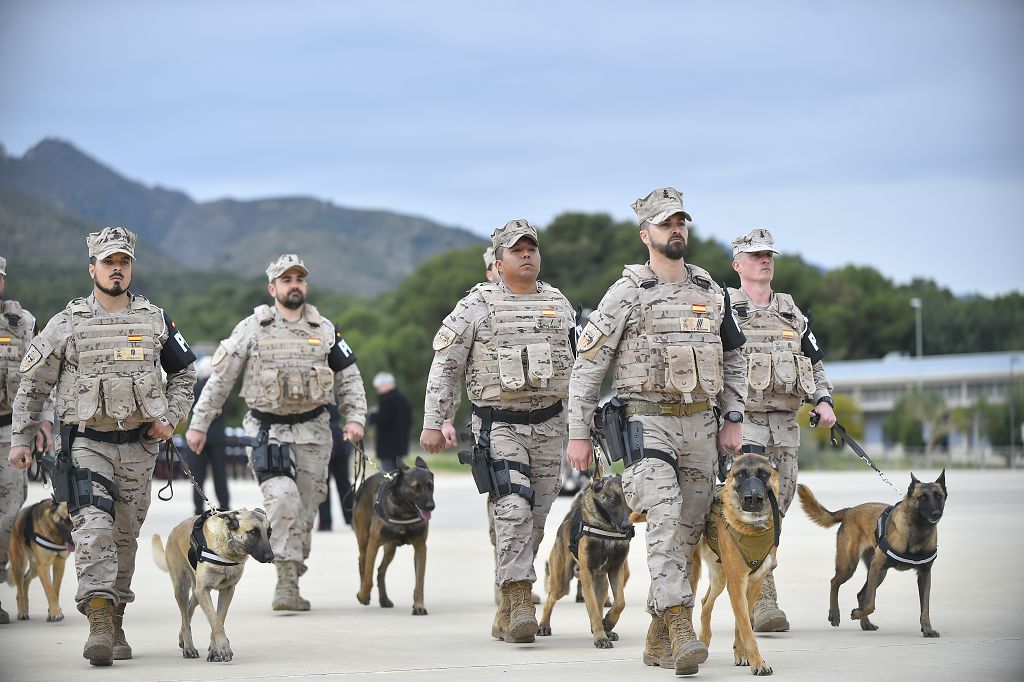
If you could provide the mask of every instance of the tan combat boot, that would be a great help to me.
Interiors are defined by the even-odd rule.
[[[656,615],[652,615],[652,620],[648,631],[643,654],[643,661],[645,665],[667,668],[674,668],[675,666],[672,655],[672,648],[667,629],[662,619]]]
[[[531,588],[530,582],[525,580],[506,582],[508,605],[509,603],[509,623],[505,641],[509,643],[529,643],[534,642],[539,626],[536,616],[536,609],[532,601]]]
[[[692,609],[678,605],[665,610],[662,619],[666,627],[671,644],[672,653],[676,675],[692,675],[698,672],[699,664],[705,662],[708,656],[708,650],[702,641],[697,638],[693,628],[691,619]]]
[[[498,599],[498,608],[492,624],[491,634],[493,638],[500,640],[505,640],[508,634],[509,625],[510,603],[508,594],[509,590],[508,584],[496,588],[496,595]]]
[[[10,620],[9,615],[5,610],[4,611],[1,604],[0,606],[0,624],[9,624]]]
[[[755,632],[786,632],[790,628],[786,614],[777,606],[777,593],[773,573],[769,572],[765,579],[760,593],[752,609],[751,623]]]
[[[296,611],[310,611],[310,602],[301,597],[298,586],[299,562],[291,561],[274,561],[278,578],[274,594],[272,605],[273,610]]]
[[[112,620],[113,606],[110,600],[100,597],[93,597],[88,603],[85,610],[85,614],[88,618],[90,627],[89,637],[83,650],[83,657],[89,659],[90,664],[97,666],[108,666],[113,664],[113,653],[112,649],[114,637]]]
[[[123,629],[123,621],[126,604],[122,604],[114,609],[112,617],[112,623],[114,628],[112,652],[114,660],[125,660],[132,659],[132,651],[131,646],[127,643],[125,633]]]

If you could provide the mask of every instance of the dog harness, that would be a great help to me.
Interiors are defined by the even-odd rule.
[[[408,525],[427,522],[419,514],[419,509],[396,489],[396,494],[402,502],[414,508],[417,512],[417,516],[409,519],[401,519],[395,518],[386,512],[385,507],[386,498],[389,492],[394,489],[401,476],[401,469],[382,473],[383,481],[378,487],[374,503],[374,511],[389,524]]]
[[[32,520],[32,511],[28,511],[27,523],[23,527],[23,535],[27,545],[34,543],[45,549],[55,552],[67,551],[67,545],[64,543],[58,543],[38,534],[35,530]],[[41,503],[35,503],[30,509],[37,507]]]
[[[193,570],[197,569],[198,563],[205,562],[220,566],[235,566],[239,563],[228,560],[213,552],[208,548],[203,530],[206,520],[214,514],[213,510],[208,510],[196,519],[190,536],[188,558]]]
[[[895,506],[889,506],[883,512],[879,518],[876,527],[876,540],[880,549],[889,557],[898,563],[915,566],[923,566],[931,564],[937,558],[937,548],[930,553],[923,552],[919,553],[911,553],[901,554],[896,552],[891,545],[885,538],[885,529],[888,524],[888,520]]]
[[[771,492],[773,519],[773,525],[755,534],[747,535],[741,533],[730,525],[724,518],[724,506],[720,496],[722,486],[718,486],[705,527],[705,537],[709,545],[721,564],[721,554],[718,537],[713,519],[716,515],[722,517],[725,526],[738,549],[742,558],[752,574],[761,566],[773,548],[778,546],[778,530],[780,526],[778,507]]]
[[[583,519],[581,506],[577,506],[572,517],[569,538],[569,548],[572,556],[578,560],[578,548],[580,539],[585,535],[606,540],[631,540],[635,534],[635,529],[631,526],[627,532],[616,531],[585,524]],[[598,512],[604,515],[604,510],[598,506]]]

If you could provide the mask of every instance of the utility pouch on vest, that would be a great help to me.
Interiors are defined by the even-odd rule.
[[[772,369],[771,354],[767,353],[751,353],[748,359],[748,382],[749,388],[753,390],[757,399],[761,398],[765,390],[770,388],[772,380]]]
[[[101,399],[100,377],[79,377],[78,382],[78,392],[76,406],[76,413],[77,417],[80,422],[85,422],[93,419],[99,411]]]
[[[807,396],[813,395],[816,388],[813,373],[811,361],[808,357],[801,355],[795,355],[797,373],[799,386],[803,394]]]
[[[528,378],[530,386],[537,388],[546,388],[549,381],[553,376],[553,366],[551,348],[549,344],[545,342],[530,344],[526,347],[527,354]]]
[[[498,368],[501,387],[506,390],[517,391],[523,389],[526,384],[523,364],[522,347],[498,348]]]
[[[698,385],[698,375],[696,361],[693,347],[687,346],[668,346],[666,350],[667,368],[668,374],[666,386],[674,389],[682,394],[684,402],[693,403],[692,393]]]
[[[163,387],[156,381],[152,375],[142,375],[132,386],[139,406],[143,414],[148,418],[155,419],[163,417],[167,410],[166,398],[163,392]]]
[[[624,411],[624,406],[617,397],[614,397],[596,410],[594,418],[595,429],[605,451],[612,462],[624,460],[627,453]]]
[[[722,360],[720,346],[710,345],[695,346],[693,349],[695,357],[698,377],[701,388],[706,395],[713,397],[719,394],[722,389]]]
[[[102,395],[105,414],[111,418],[120,421],[126,419],[136,411],[136,404],[132,377],[104,377],[101,381]]]
[[[792,393],[796,384],[797,378],[797,371],[795,359],[793,353],[789,351],[777,351],[772,353],[772,361],[775,379],[774,386],[776,391],[784,393]]]
[[[265,369],[260,371],[259,380],[259,386],[264,398],[275,403],[281,398],[281,387],[277,369]]]
[[[316,368],[309,378],[310,392],[310,397],[314,400],[321,400],[325,399],[333,402],[332,396],[334,385],[334,372],[329,368]]]
[[[305,398],[307,389],[305,377],[303,372],[297,369],[291,369],[284,372],[284,388],[286,400],[301,400]]]

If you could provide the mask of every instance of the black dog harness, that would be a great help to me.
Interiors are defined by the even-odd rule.
[[[885,538],[885,530],[890,516],[895,506],[889,506],[882,513],[878,520],[876,527],[876,540],[880,549],[889,557],[898,563],[914,566],[925,566],[930,564],[937,558],[937,547],[932,553],[913,553],[901,554],[896,552],[891,545]]]
[[[30,544],[34,543],[45,549],[55,552],[67,551],[67,547],[66,543],[59,543],[38,534],[35,530],[32,521],[32,514],[34,510],[41,503],[35,503],[27,513],[27,522],[23,527],[23,534],[26,544]]]
[[[584,535],[606,540],[631,540],[635,534],[635,529],[631,526],[626,532],[605,529],[585,524],[583,519],[581,506],[577,506],[571,521],[569,540],[569,548],[572,556],[578,560],[578,548],[580,540]],[[606,516],[604,511],[598,504],[598,510],[601,515]]]
[[[382,473],[382,483],[378,486],[375,497],[374,510],[386,523],[400,525],[409,525],[426,522],[419,513],[418,507],[403,496],[396,486],[401,477],[401,469]],[[413,508],[418,513],[415,517],[407,519],[396,518],[387,513],[385,506],[387,495],[394,489],[397,497],[403,503]]]
[[[195,571],[199,562],[205,562],[220,566],[237,566],[238,562],[230,561],[213,552],[208,548],[203,530],[206,520],[214,514],[213,510],[208,510],[196,519],[190,536],[188,558],[190,564]]]

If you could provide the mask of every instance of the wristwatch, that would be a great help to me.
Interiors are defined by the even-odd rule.
[[[724,418],[729,422],[735,423],[739,423],[743,422],[743,414],[738,411],[729,411],[724,414]]]
[[[835,405],[833,398],[827,395],[820,398],[815,402],[815,406],[823,402],[827,403],[831,407],[834,409]]]

